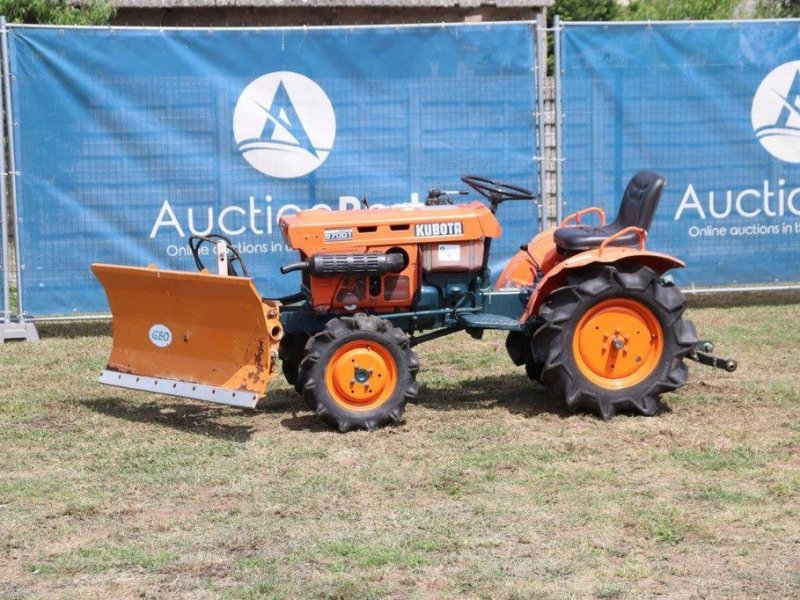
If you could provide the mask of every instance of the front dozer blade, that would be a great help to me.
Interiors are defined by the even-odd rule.
[[[113,349],[106,368],[100,376],[100,382],[109,385],[253,408],[264,394],[269,380],[274,374],[278,343],[283,335],[277,303],[262,299],[251,280],[247,278],[112,265],[94,264],[91,268],[104,287],[113,316]]]

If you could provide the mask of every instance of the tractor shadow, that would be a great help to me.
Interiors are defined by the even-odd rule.
[[[504,375],[491,375],[454,382],[429,384],[423,381],[420,385],[420,389],[415,404],[432,410],[449,411],[468,409],[490,409],[501,408],[510,413],[528,418],[543,414],[551,414],[566,418],[574,415],[563,402],[550,400],[545,389],[537,383],[530,380],[523,374],[516,373]]]
[[[263,429],[263,423],[248,424],[251,419],[257,419],[265,414],[273,414],[279,417],[281,426],[293,431],[332,432],[332,428],[305,407],[301,399],[290,389],[272,390],[256,410],[244,409],[170,397],[142,402],[118,396],[106,396],[94,399],[80,399],[75,402],[99,414],[132,422],[151,424],[187,433],[245,443],[258,431]],[[433,384],[422,381],[415,404],[426,409],[444,411],[501,409],[526,418],[547,414],[564,419],[589,414],[584,411],[572,413],[562,401],[551,401],[542,387],[522,374],[486,376]],[[670,407],[664,402],[661,413],[671,412]]]
[[[95,412],[114,418],[133,422],[151,424],[193,434],[243,443],[249,440],[259,427],[242,422],[257,418],[266,413],[291,413],[297,410],[298,402],[293,393],[287,390],[277,390],[274,394],[270,394],[268,400],[254,410],[181,399],[170,398],[142,401],[131,400],[120,396],[106,396],[94,399],[81,399],[76,402]]]
[[[418,395],[412,404],[428,409],[440,411],[451,411],[500,408],[510,413],[528,418],[543,414],[552,414],[564,418],[576,415],[567,409],[564,403],[550,401],[545,390],[538,384],[529,380],[526,375],[518,374],[486,376],[442,383],[429,384],[424,382],[424,373],[420,378]],[[330,432],[332,428],[303,406],[299,406],[301,411],[280,421],[283,426],[293,431]]]
[[[563,400],[550,400],[544,387],[520,373],[505,375],[493,375],[444,384],[429,385],[422,382],[415,404],[429,409],[445,411],[464,409],[489,409],[502,408],[513,414],[529,418],[544,414],[555,415],[563,419],[574,417],[589,416],[601,420],[597,414],[585,408],[573,412],[568,408]],[[637,412],[630,410],[619,410],[617,418],[626,416],[642,418]],[[662,399],[659,415],[671,413],[672,409],[666,400]]]
[[[112,333],[111,320],[99,320],[98,321],[50,322],[37,323],[37,329],[41,339],[55,338],[70,339],[82,337],[110,337]]]

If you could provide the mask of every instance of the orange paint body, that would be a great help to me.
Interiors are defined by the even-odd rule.
[[[539,306],[550,293],[564,284],[568,271],[588,266],[592,264],[610,264],[624,262],[635,262],[651,268],[658,273],[662,273],[672,268],[677,268],[685,266],[684,262],[669,255],[636,248],[610,246],[602,249],[598,248],[579,253],[565,258],[552,267],[538,283],[520,319],[520,323],[525,323],[530,317],[537,314]]]
[[[92,270],[104,286],[113,317],[113,346],[107,369],[116,372],[205,385],[263,395],[268,382],[274,375],[277,346],[283,334],[277,303],[262,300],[249,278],[222,277],[205,273],[193,273],[112,265],[94,264]],[[153,330],[157,325],[164,338],[153,340]]]
[[[552,237],[556,228],[551,228],[536,235],[527,245],[525,250],[520,250],[509,262],[499,277],[496,284],[496,289],[519,288],[533,285],[539,277],[538,273],[546,273],[561,260]]]
[[[113,348],[102,383],[244,406],[254,406],[275,374],[278,345],[283,335],[279,302],[264,300],[249,278],[97,264],[91,267],[105,289],[113,316]],[[378,314],[413,310],[415,295],[424,281],[442,281],[452,274],[468,274],[460,280],[471,281],[481,273],[487,241],[500,236],[501,228],[493,212],[479,201],[459,205],[425,206],[418,205],[347,211],[309,210],[281,218],[280,225],[287,245],[299,252],[302,262],[321,254],[402,253],[406,259],[400,271],[380,274],[329,275],[340,271],[314,271],[305,266],[301,290],[311,303],[308,312],[332,316],[362,312]],[[580,369],[595,381],[632,381],[651,368],[649,357],[660,355],[657,345],[661,334],[636,307],[620,303],[595,310],[581,323],[574,347]],[[684,264],[673,257],[644,250],[645,233],[641,231],[640,248],[608,246],[567,256],[554,245],[554,228],[537,234],[507,265],[498,279],[497,288],[533,288],[527,306],[517,315],[514,305],[504,304],[511,317],[525,324],[538,313],[541,302],[554,290],[563,285],[569,272],[596,263],[638,262],[661,272]],[[391,354],[380,343],[356,341],[339,348],[326,369],[325,382],[335,401],[350,411],[367,411],[384,402],[396,387],[399,376]],[[625,334],[638,360],[634,369],[625,355],[613,364],[594,350],[603,346],[614,323],[624,323]],[[301,331],[308,336],[317,331]]]
[[[552,291],[562,286],[569,270],[588,266],[593,263],[609,264],[619,262],[634,261],[649,267],[659,273],[675,268],[682,267],[686,264],[674,257],[664,254],[633,247],[605,246],[568,256],[559,252],[553,240],[554,228],[538,233],[528,244],[525,250],[521,250],[511,259],[498,279],[496,289],[519,288],[535,285],[535,289],[520,319],[521,324],[536,314],[541,303]]]
[[[397,386],[398,374],[394,359],[389,351],[382,345],[373,341],[355,340],[340,347],[331,358],[326,369],[326,386],[335,401],[348,410],[368,411],[382,404],[391,396]],[[353,372],[362,370],[369,373],[369,378],[361,382]]]
[[[573,339],[573,352],[577,366],[585,377],[602,388],[614,390],[633,386],[645,380],[657,366],[662,354],[664,342],[662,328],[652,311],[636,301],[623,298],[613,298],[600,303],[585,314],[577,325]]]
[[[281,218],[280,225],[287,244],[299,252],[302,260],[318,253],[382,253],[402,251],[409,258],[401,272],[385,274],[372,290],[364,277],[322,277],[304,276],[303,285],[308,291],[315,309],[340,310],[350,307],[386,312],[410,307],[418,289],[422,270],[427,263],[436,270],[435,260],[424,260],[437,254],[441,245],[458,247],[459,256],[465,257],[456,264],[441,267],[452,271],[476,269],[482,257],[482,245],[486,238],[498,238],[501,232],[499,223],[487,206],[477,201],[459,205],[424,207],[419,205],[345,211],[309,210]]]

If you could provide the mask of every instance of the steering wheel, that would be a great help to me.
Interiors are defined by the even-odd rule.
[[[521,187],[501,182],[487,178],[472,175],[462,176],[461,180],[483,196],[490,200],[491,204],[498,204],[504,201],[511,200],[538,200],[538,197],[529,190]]]

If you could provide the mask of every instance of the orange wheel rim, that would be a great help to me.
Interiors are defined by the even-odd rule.
[[[593,383],[605,389],[620,389],[630,387],[642,382],[654,371],[661,359],[664,343],[662,328],[651,310],[639,302],[623,298],[614,298],[602,302],[593,307],[580,319],[573,336],[573,352],[579,371]]]
[[[357,340],[349,342],[338,348],[329,361],[326,370],[326,386],[335,402],[348,410],[364,411],[373,409],[383,404],[392,396],[397,384],[397,366],[394,358],[387,348],[381,344],[370,340]]]

